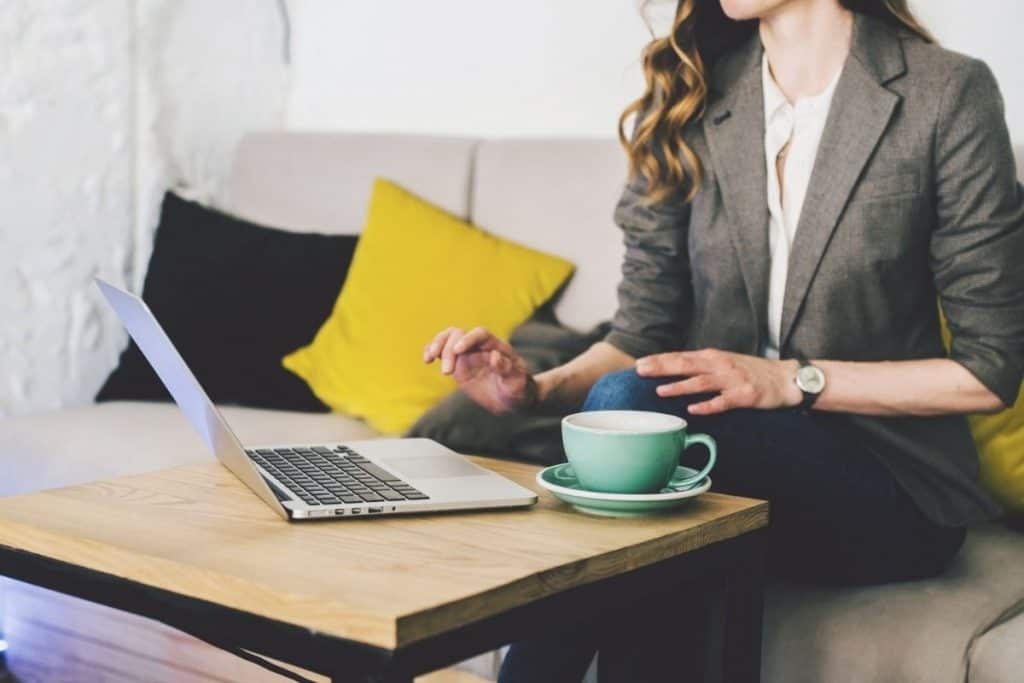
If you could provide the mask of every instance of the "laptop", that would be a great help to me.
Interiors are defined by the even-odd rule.
[[[388,438],[341,443],[242,445],[172,343],[147,305],[138,297],[97,278],[99,288],[190,423],[218,460],[282,518],[293,521],[329,518],[345,518],[455,510],[524,507],[537,502],[535,493],[477,465],[433,440]]]

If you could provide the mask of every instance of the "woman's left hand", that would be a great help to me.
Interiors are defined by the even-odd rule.
[[[637,373],[643,377],[685,376],[683,380],[657,386],[657,394],[664,398],[705,393],[718,393],[713,398],[689,406],[689,413],[703,415],[715,414],[738,408],[774,409],[799,405],[803,396],[794,381],[798,364],[792,360],[776,360],[712,349],[673,352],[644,357],[638,360],[636,366]]]

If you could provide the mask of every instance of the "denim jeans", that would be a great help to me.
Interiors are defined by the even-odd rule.
[[[690,416],[685,406],[706,397],[661,398],[654,389],[673,378],[640,378],[632,369],[607,375],[593,386],[583,410],[640,409],[683,415],[689,424],[688,431],[709,433],[717,440],[719,455],[712,477],[714,490],[770,500],[771,504],[768,561],[769,575],[805,582],[838,585],[860,585],[912,580],[937,575],[953,559],[963,542],[965,530],[938,526],[925,518],[878,458],[860,448],[836,416],[792,410],[735,410],[712,416]],[[651,616],[660,613],[659,604],[680,604],[676,596],[663,596],[631,607],[631,613],[609,615],[604,623],[586,625],[554,638],[513,644],[500,672],[499,683],[534,683],[579,681],[598,648],[612,661],[629,666],[628,681],[664,681],[681,656],[700,660],[700,652],[682,653],[681,641],[697,648],[705,629],[698,615],[672,629]],[[700,467],[707,453],[695,446],[684,454],[683,463]],[[624,623],[634,625],[625,632],[616,627]]]

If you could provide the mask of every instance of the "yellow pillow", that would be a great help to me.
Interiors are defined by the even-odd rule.
[[[979,454],[981,483],[1009,513],[1019,515],[1024,513],[1024,385],[1014,405],[996,414],[988,415],[983,414],[969,415],[968,419]],[[943,340],[948,350],[950,342],[950,333],[943,318],[942,323]]]
[[[344,285],[331,314],[309,345],[283,358],[284,367],[301,377],[318,397],[333,410],[362,418],[382,433],[399,434],[408,429],[418,417],[455,388],[454,380],[441,374],[437,364],[425,365],[421,353],[427,342],[448,325],[467,329],[481,325],[504,339],[557,291],[573,272],[572,263],[499,238],[454,217],[384,179],[375,180],[367,220]]]

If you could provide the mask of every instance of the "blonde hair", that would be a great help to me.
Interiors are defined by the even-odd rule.
[[[724,14],[719,0],[678,0],[671,31],[667,36],[653,38],[643,51],[642,66],[646,85],[642,95],[627,106],[619,118],[618,135],[629,161],[630,180],[643,178],[647,204],[657,203],[682,190],[686,202],[691,201],[699,189],[703,172],[701,160],[683,139],[683,131],[687,125],[703,117],[708,95],[708,67],[721,55],[749,40],[757,28],[757,21],[734,21]],[[841,0],[841,4],[852,11],[873,16],[891,25],[908,31],[927,42],[934,42],[933,38],[914,16],[905,0]],[[625,134],[627,120],[636,114],[632,138]],[[646,11],[653,0],[643,0],[642,7],[646,21]]]

